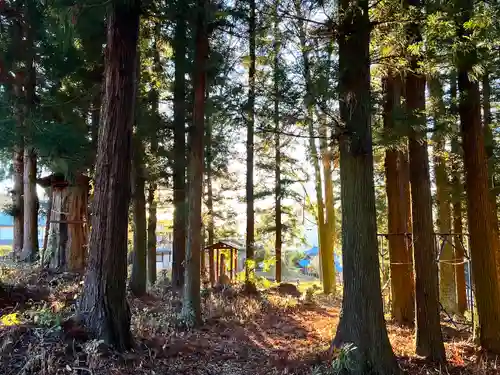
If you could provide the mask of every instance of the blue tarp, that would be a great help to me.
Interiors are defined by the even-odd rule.
[[[299,261],[298,264],[301,267],[308,267],[310,264],[310,260],[308,259],[303,259]]]
[[[315,246],[310,249],[306,251],[305,252],[305,256],[306,254],[307,258],[299,261],[298,264],[301,267],[306,267],[310,265],[310,257],[318,256],[319,254],[319,250],[317,246]],[[335,267],[337,272],[342,272],[343,268],[341,262],[341,257],[337,255],[334,255],[334,259]]]
[[[308,256],[317,256],[319,254],[319,250],[317,246],[315,246],[310,249],[306,251],[305,250],[305,255]]]

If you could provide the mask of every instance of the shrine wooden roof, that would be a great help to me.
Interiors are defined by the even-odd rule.
[[[204,248],[204,251],[211,250],[217,250],[215,249],[224,250],[226,249],[230,250],[234,250],[239,251],[239,248],[236,247],[228,243],[222,241],[218,241],[212,245],[209,245]]]

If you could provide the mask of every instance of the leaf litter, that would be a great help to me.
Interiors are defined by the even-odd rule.
[[[181,305],[180,298],[166,283],[161,282],[142,298],[129,297],[132,314],[132,330],[135,337],[135,349],[125,353],[118,353],[102,342],[89,339],[84,330],[70,319],[75,311],[75,302],[82,287],[82,277],[76,274],[49,272],[23,268],[19,270],[2,271],[2,280],[16,280],[16,285],[0,284],[0,375],[62,375],[79,374],[102,375],[159,375],[176,374],[209,375],[250,375],[309,374],[320,365],[328,365],[327,353],[338,322],[341,301],[334,298],[317,295],[307,300],[282,294],[277,290],[264,291],[257,295],[246,295],[238,286],[203,290],[202,297],[204,325],[196,329],[185,330],[178,318]],[[388,323],[389,336],[401,367],[410,374],[428,375],[439,374],[500,374],[500,361],[481,352],[473,343],[470,335],[443,324],[449,366],[441,369],[414,355],[414,331]]]

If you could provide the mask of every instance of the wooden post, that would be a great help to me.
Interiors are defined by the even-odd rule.
[[[212,287],[215,285],[215,278],[214,259],[214,254],[213,247],[210,247],[209,250],[209,256],[208,254],[209,260],[209,275],[210,283]]]
[[[234,268],[234,249],[231,248],[230,251],[230,278],[231,282],[233,280]]]
[[[218,247],[216,250],[216,263],[215,261],[216,267],[216,282],[218,282],[220,276],[219,269],[220,266],[219,261],[219,255],[220,251]]]

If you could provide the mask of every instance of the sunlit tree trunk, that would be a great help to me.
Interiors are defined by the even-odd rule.
[[[457,102],[457,78],[455,73],[452,73],[450,79],[450,100],[451,98],[450,112],[454,121],[453,128],[453,135],[451,141],[452,167],[452,189],[451,193],[452,197],[453,215],[453,226],[455,253],[456,266],[455,271],[457,294],[457,305],[458,313],[463,314],[467,309],[466,283],[465,278],[465,256],[464,241],[468,241],[467,237],[462,236],[463,230],[463,220],[462,205],[463,185],[462,178],[463,170],[461,161],[463,154],[460,142],[460,130],[457,120],[458,113]]]
[[[492,127],[491,98],[490,75],[486,71],[482,78],[482,95],[483,123],[485,141],[486,153],[488,160],[488,172],[489,180],[490,196],[492,203],[492,211],[494,227],[498,232],[498,208],[496,198],[495,185],[496,187],[495,170],[495,157],[494,152],[496,147],[496,143],[493,134]]]
[[[414,54],[410,60],[410,70],[406,76],[406,105],[410,118],[410,122],[413,127],[410,131],[409,142],[409,153],[412,208],[412,234],[414,253],[415,276],[416,316],[416,353],[436,362],[445,362],[446,359],[440,324],[440,315],[437,256],[437,249],[434,234],[432,207],[431,186],[427,137],[426,133],[425,100],[426,79],[424,75],[419,72],[420,56]],[[407,35],[411,44],[420,43],[422,39],[419,21],[416,21],[407,26]],[[407,0],[406,5],[422,8],[421,0]]]
[[[281,176],[281,155],[280,132],[280,116],[279,105],[281,96],[280,91],[279,72],[280,66],[279,62],[281,42],[280,39],[278,10],[279,2],[275,0],[274,9],[273,34],[274,40],[273,63],[274,103],[274,111],[273,115],[274,129],[275,165],[275,171],[274,175],[275,181],[275,192],[274,196],[275,200],[275,253],[276,263],[275,276],[276,282],[280,283],[282,279],[282,209],[281,205],[282,201]]]
[[[249,0],[250,7],[249,22],[249,47],[250,63],[248,80],[249,81],[247,131],[246,148],[247,154],[246,169],[246,257],[245,278],[247,286],[253,285],[255,266],[254,261],[255,231],[254,191],[254,136],[255,114],[256,78],[256,39],[257,35],[256,22],[256,4],[255,0]]]
[[[493,218],[491,200],[489,190],[488,169],[484,138],[484,130],[481,123],[481,109],[479,84],[470,77],[474,71],[474,66],[479,63],[476,47],[470,44],[468,32],[465,25],[472,18],[474,5],[472,0],[460,0],[460,17],[458,23],[458,33],[460,38],[468,47],[459,49],[457,61],[458,87],[460,95],[459,106],[459,112],[463,143],[465,174],[465,183],[467,195],[468,229],[469,227],[472,267],[472,273],[476,295],[477,311],[479,315],[479,340],[482,348],[500,355],[500,293],[496,264],[496,259],[499,249],[499,242]]]
[[[432,77],[429,81],[431,115],[434,121],[433,146],[433,152],[434,170],[436,189],[436,206],[437,218],[436,222],[439,233],[444,234],[451,233],[451,186],[448,177],[450,170],[446,163],[448,159],[446,155],[444,134],[445,130],[445,108],[443,99],[444,93],[441,82],[438,77]],[[439,245],[441,246],[439,259],[440,261],[439,267],[440,275],[439,284],[440,300],[443,307],[448,313],[455,313],[458,311],[456,295],[455,266],[455,253],[453,245],[453,239],[448,236],[441,236]]]
[[[318,230],[319,256],[320,260],[319,265],[320,276],[323,284],[323,290],[325,294],[329,294],[333,292],[334,282],[333,255],[333,244],[329,242],[327,223],[326,225],[323,195],[323,186],[320,163],[320,156],[316,144],[316,140],[317,136],[314,131],[313,117],[314,111],[314,97],[310,63],[307,44],[305,27],[302,15],[302,6],[300,2],[295,2],[296,12],[299,17],[298,21],[299,35],[302,53],[302,59],[306,89],[305,105],[307,113],[307,123],[309,134],[309,156],[313,165],[317,212],[316,213],[316,219]],[[324,128],[321,135],[325,137]],[[331,263],[328,259],[332,259]]]
[[[331,293],[335,293],[335,279],[334,256],[335,230],[335,211],[333,197],[332,163],[333,155],[328,145],[328,133],[326,120],[322,119],[320,135],[320,147],[323,170],[323,177],[325,200],[325,215],[323,226],[321,242],[323,247],[321,255],[322,259],[323,278],[324,290],[326,294]]]
[[[392,317],[396,323],[406,326],[413,326],[415,317],[414,300],[415,296],[414,287],[413,261],[410,240],[407,235],[411,230],[411,206],[408,153],[407,146],[403,145],[396,148],[387,148],[385,158],[386,191],[388,206],[388,237],[390,261],[392,304]],[[394,131],[394,120],[401,105],[402,87],[402,81],[400,76],[389,73],[383,80],[383,84],[385,97],[384,102],[384,128],[388,131]]]

